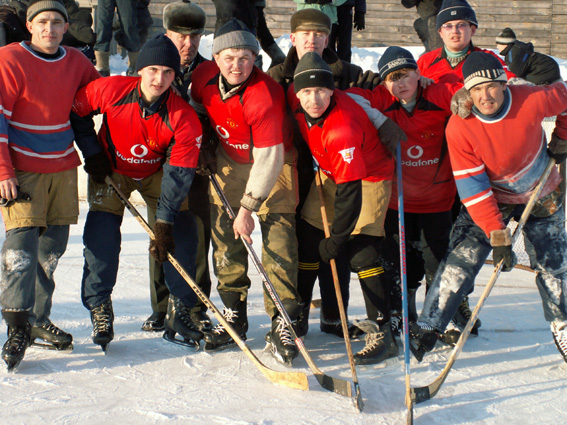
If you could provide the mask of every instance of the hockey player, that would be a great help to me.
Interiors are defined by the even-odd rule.
[[[161,34],[144,44],[137,59],[136,70],[141,77],[110,77],[91,83],[78,92],[73,109],[77,141],[95,138],[92,114],[103,113],[103,123],[97,138],[104,149],[86,170],[90,174],[88,195],[89,207],[83,235],[85,263],[82,284],[82,300],[85,307],[90,310],[93,327],[92,340],[104,349],[114,336],[111,294],[116,281],[120,248],[120,227],[125,207],[104,180],[109,174],[127,197],[136,189],[156,212],[155,239],[150,242],[150,253],[159,261],[164,263],[165,281],[170,291],[178,300],[168,304],[164,337],[174,342],[177,332],[188,346],[198,344],[203,335],[190,318],[189,310],[195,303],[196,296],[180,275],[167,260],[167,252],[174,253],[182,266],[194,277],[197,238],[194,220],[188,209],[186,198],[194,176],[202,133],[200,123],[193,109],[169,88],[179,69],[180,57],[177,49],[170,39]]]
[[[506,226],[509,220],[520,216],[531,193],[551,156],[558,163],[564,162],[567,152],[567,83],[561,82],[542,87],[522,85],[508,86],[505,72],[499,60],[486,53],[472,52],[463,66],[465,89],[469,91],[474,103],[471,114],[465,118],[454,115],[450,118],[446,131],[451,162],[459,193],[466,209],[462,209],[451,236],[449,252],[441,264],[428,292],[418,324],[411,325],[411,350],[420,362],[426,351],[433,349],[439,332],[443,331],[465,295],[473,290],[474,280],[492,249],[495,265],[504,260],[503,271],[510,271],[515,264],[510,231]],[[561,178],[558,170],[554,168],[522,232],[532,268],[537,272],[536,281],[543,304],[545,319],[551,323],[551,330],[557,346],[563,357],[567,362],[567,316],[566,269],[567,235],[565,230],[564,197],[559,185]],[[540,122],[546,117],[557,115],[556,127],[548,147]]]
[[[176,1],[165,6],[163,12],[163,24],[167,36],[177,48],[181,58],[179,75],[177,75],[172,85],[179,93],[184,100],[189,101],[188,91],[190,86],[192,73],[200,63],[206,60],[198,52],[201,37],[205,30],[206,14],[198,5],[185,1]],[[189,208],[195,218],[199,235],[198,244],[195,281],[208,297],[210,295],[211,283],[208,260],[208,256],[210,240],[210,209],[207,201],[209,181],[207,175],[201,175],[198,169],[194,177],[189,193]],[[143,323],[142,330],[151,332],[164,330],[164,322],[170,297],[169,292],[165,283],[162,265],[150,255],[150,294],[152,313]],[[198,299],[195,305],[191,310],[192,319],[200,330],[208,330],[212,329],[212,322],[206,313],[207,307]],[[155,219],[155,211],[148,203],[148,223],[153,226]],[[204,147],[201,146],[201,155]]]
[[[408,137],[408,141],[402,144],[402,166],[407,257],[408,302],[411,320],[417,320],[416,301],[416,292],[424,275],[428,287],[447,249],[452,223],[451,209],[456,195],[456,190],[445,139],[445,126],[451,114],[450,106],[452,95],[462,87],[461,83],[437,83],[424,88],[420,87],[420,73],[415,60],[410,52],[400,47],[391,46],[385,51],[378,63],[378,68],[384,82],[372,91],[353,88],[347,92],[361,95],[369,99],[372,107],[382,111],[402,128]],[[385,278],[399,288],[399,265],[397,183],[394,182],[388,211],[385,220],[386,236],[382,255],[384,259]],[[397,312],[401,312],[401,298],[394,297],[391,305]],[[394,295],[400,291],[393,290]]]
[[[241,21],[232,18],[216,32],[212,50],[214,61],[202,63],[193,73],[191,96],[197,110],[206,115],[220,140],[217,150],[217,178],[237,216],[232,223],[217,193],[211,188],[211,211],[214,270],[219,282],[218,291],[225,306],[223,314],[244,339],[248,326],[246,301],[250,280],[247,275],[247,252],[239,237],[251,242],[250,236],[254,228],[252,215],[255,211],[260,223],[263,240],[262,262],[291,319],[296,320],[300,307],[297,292],[297,241],[295,235],[295,209],[297,202],[295,160],[290,135],[281,130],[289,127],[283,124],[286,118],[284,93],[281,87],[253,64],[260,48],[254,36]],[[271,349],[276,358],[288,364],[299,354],[289,332],[271,299],[265,294],[266,311],[272,319],[271,336]],[[226,329],[220,323],[210,332],[205,334],[205,350],[215,350],[234,343]]]
[[[380,278],[383,271],[380,263],[379,252],[384,233],[384,219],[390,197],[394,165],[393,158],[380,141],[373,125],[361,108],[343,92],[335,89],[332,72],[321,56],[313,52],[307,52],[300,60],[296,69],[293,84],[288,93],[288,102],[293,110],[301,132],[310,149],[322,175],[325,203],[331,228],[331,237],[325,238],[320,234],[323,229],[319,197],[314,183],[301,211],[303,219],[318,230],[301,236],[311,249],[304,250],[300,262],[330,261],[338,256],[343,249],[352,271],[358,274],[364,297],[368,319],[358,324],[366,333],[366,347],[355,355],[355,364],[369,364],[378,363],[398,354],[398,348],[391,331],[389,297],[391,288]]]
[[[55,285],[53,275],[59,259],[65,251],[69,234],[69,225],[77,223],[78,211],[77,182],[76,167],[81,163],[73,144],[74,135],[69,124],[69,115],[76,90],[100,76],[85,56],[75,49],[60,47],[61,40],[68,27],[67,13],[61,1],[33,1],[27,11],[27,27],[31,35],[31,42],[16,43],[0,48],[0,79],[3,83],[0,92],[0,196],[6,204],[1,210],[6,232],[1,254],[1,289],[0,300],[2,315],[8,326],[8,339],[2,348],[2,358],[11,370],[20,363],[31,340],[41,339],[58,349],[72,348],[72,336],[53,325],[49,319]],[[85,158],[97,152],[81,145]]]

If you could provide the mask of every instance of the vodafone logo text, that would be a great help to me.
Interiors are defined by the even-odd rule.
[[[235,144],[231,143],[229,139],[230,137],[230,133],[223,127],[219,125],[217,125],[215,129],[217,133],[221,138],[224,144],[233,148],[233,149],[240,150],[246,150],[250,149],[250,145],[245,143],[243,144]]]
[[[420,159],[423,155],[424,152],[422,147],[417,145],[413,145],[407,150],[406,154],[410,159],[402,161],[402,165],[408,167],[417,167],[433,165],[439,163],[439,158],[435,158],[427,160]]]

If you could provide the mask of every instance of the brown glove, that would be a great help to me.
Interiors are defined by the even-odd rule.
[[[150,242],[150,246],[149,251],[153,258],[162,263],[168,261],[168,252],[174,255],[175,247],[173,236],[173,225],[168,223],[157,221],[154,227],[154,238]]]
[[[512,249],[512,242],[510,229],[506,228],[506,229],[490,231],[490,243],[493,248],[493,261],[495,266],[499,264],[503,259],[504,261],[502,271],[507,272],[512,270],[517,263],[516,257]]]
[[[470,115],[473,105],[473,101],[468,90],[463,87],[454,94],[451,101],[451,112],[456,115],[464,119]]]
[[[378,132],[381,141],[383,145],[387,148],[390,153],[394,154],[396,150],[398,144],[401,140],[406,141],[407,137],[403,130],[392,120],[387,117],[383,124],[379,127]]]
[[[548,148],[548,152],[549,156],[555,159],[557,164],[563,163],[567,158],[567,140],[563,140],[556,136],[555,132],[554,132],[549,143]]]

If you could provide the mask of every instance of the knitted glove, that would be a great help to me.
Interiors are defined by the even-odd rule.
[[[175,247],[173,236],[173,225],[168,223],[157,221],[154,227],[154,238],[150,242],[150,246],[149,251],[153,258],[162,263],[168,261],[168,252],[174,255]]]
[[[387,148],[390,153],[394,154],[396,150],[398,144],[400,140],[407,141],[407,136],[403,131],[394,121],[389,118],[388,117],[380,127],[379,126],[378,133],[381,141],[383,145]]]
[[[112,168],[110,162],[108,158],[104,152],[100,152],[89,157],[84,159],[84,169],[86,173],[90,175],[94,182],[100,184],[104,184],[106,176],[112,176]]]
[[[354,18],[354,27],[357,31],[361,31],[365,29],[365,13],[361,12],[355,11]]]
[[[319,247],[319,251],[321,259],[325,262],[329,264],[330,260],[336,258],[338,254],[340,246],[331,238],[326,238],[320,241]]]
[[[507,272],[511,271],[517,263],[516,256],[512,250],[510,229],[507,228],[502,230],[495,230],[490,233],[490,243],[493,248],[493,259],[495,266],[500,263],[500,261],[504,260],[502,271]]]
[[[470,115],[473,105],[473,101],[468,90],[463,87],[454,94],[451,101],[451,112],[456,115],[464,119]]]
[[[551,140],[548,146],[548,154],[550,157],[555,159],[557,164],[563,163],[567,158],[567,140],[563,140],[556,136],[555,131],[552,135]]]

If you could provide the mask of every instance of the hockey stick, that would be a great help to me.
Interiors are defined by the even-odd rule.
[[[226,320],[222,314],[218,309],[179,263],[171,253],[168,253],[168,259],[175,268],[201,300],[213,313],[214,315],[227,331],[236,343],[252,361],[261,372],[273,383],[279,385],[302,390],[308,390],[309,388],[306,374],[301,372],[283,372],[275,371],[264,365],[245,343],[239,335]],[[154,239],[154,233],[146,221],[125,196],[110,176],[106,176],[105,182],[112,187],[116,194],[126,207],[138,221],[149,235],[151,239]]]
[[[413,402],[411,394],[410,369],[409,330],[408,295],[407,282],[407,274],[405,234],[405,224],[403,194],[402,164],[401,155],[401,143],[399,143],[396,152],[396,156],[398,201],[399,235],[400,265],[400,272],[402,295],[403,327],[404,345],[405,381],[405,401],[407,408],[407,425],[413,425]]]
[[[359,384],[356,371],[348,327],[347,318],[341,291],[335,259],[331,259],[330,263],[340,316],[344,339],[349,363],[353,379],[354,388],[356,393],[355,403],[359,411],[362,411],[363,407],[363,403]],[[329,225],[324,200],[324,196],[322,188],[322,182],[319,167],[315,173],[315,180],[320,202],[321,214],[325,236],[326,238],[330,237]]]
[[[447,377],[458,356],[462,350],[479,315],[480,310],[486,301],[499,276],[503,266],[504,260],[501,260],[494,270],[470,318],[453,350],[451,355],[444,368],[437,378],[430,384],[426,386],[412,388],[412,392],[411,396],[415,403],[420,403],[429,400],[437,394]],[[521,216],[517,226],[512,236],[512,246],[513,246],[525,225],[538,198],[555,164],[555,159],[550,159],[535,188]]]
[[[352,397],[352,387],[349,381],[339,378],[332,377],[323,373],[316,365],[307,350],[302,341],[297,335],[293,328],[291,320],[287,312],[283,306],[282,302],[260,261],[256,253],[249,243],[241,236],[240,238],[244,244],[256,268],[262,279],[263,285],[274,302],[277,309],[293,337],[295,343],[321,386],[325,389],[346,397]],[[234,212],[227,199],[214,174],[210,174],[210,179],[214,188],[222,202],[227,213],[233,221],[236,217]]]

